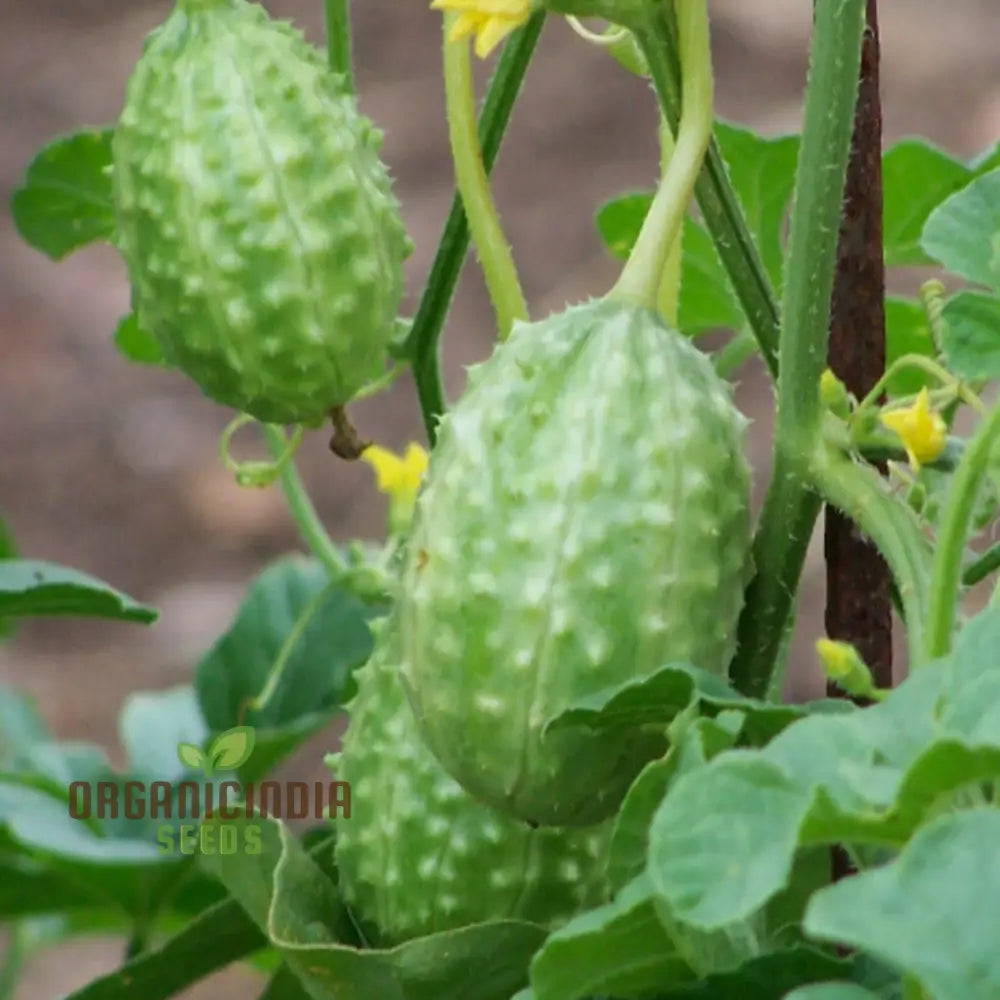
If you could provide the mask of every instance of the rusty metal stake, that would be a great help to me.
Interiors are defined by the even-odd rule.
[[[830,367],[858,399],[867,394],[885,369],[885,273],[883,249],[882,123],[879,71],[880,57],[877,0],[868,0],[860,85],[850,163],[848,169],[832,306],[828,362]],[[888,687],[892,685],[892,604],[890,571],[874,546],[837,510],[827,507],[825,521],[825,545],[827,596],[825,626],[828,637],[851,642],[871,669],[877,686]],[[836,880],[852,871],[842,850],[836,849],[833,860],[833,873]],[[835,697],[844,695],[831,684],[827,693]]]

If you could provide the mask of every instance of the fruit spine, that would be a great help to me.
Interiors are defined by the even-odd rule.
[[[746,420],[733,405],[730,386],[716,375],[709,359],[647,309],[609,299],[572,308],[543,322],[519,326],[488,362],[470,371],[467,393],[443,421],[411,533],[399,607],[405,681],[425,738],[447,770],[473,795],[522,820],[551,825],[590,824],[611,815],[642,765],[664,747],[662,733],[634,730],[614,733],[564,729],[543,734],[549,721],[573,703],[674,662],[686,662],[723,676],[733,652],[750,551],[749,470],[742,448]]]
[[[261,6],[241,0],[181,0],[168,18],[150,37],[128,84],[126,100],[112,143],[118,246],[126,260],[140,323],[157,339],[166,358],[217,401],[271,423],[319,423],[331,408],[345,404],[383,371],[403,286],[402,263],[410,248],[386,170],[378,156],[381,138],[316,50],[287,24],[272,21]]]
[[[399,678],[399,646],[396,626],[385,620],[375,623],[377,645],[368,663],[355,674],[359,689],[349,708],[351,721],[335,764],[338,778],[351,783],[351,818],[338,818],[335,854],[345,899],[368,932],[384,945],[489,920],[520,919],[552,927],[602,899],[610,826],[606,824],[583,830],[562,831],[533,829],[472,799],[442,768],[421,739]]]

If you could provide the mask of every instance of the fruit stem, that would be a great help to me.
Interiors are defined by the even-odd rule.
[[[760,697],[775,693],[782,668],[778,663],[806,554],[822,504],[815,492],[810,463],[822,444],[823,407],[818,386],[826,364],[832,293],[846,177],[858,93],[866,0],[825,0],[815,7],[813,41],[792,213],[779,346],[780,363],[773,469],[753,550],[757,573],[750,585],[738,629],[738,651],[732,669],[733,679],[744,694]]]
[[[696,185],[695,192],[702,218],[760,348],[762,356],[772,376],[777,377],[778,366],[779,311],[777,301],[766,270],[729,177],[728,170],[717,141],[712,139],[704,165]],[[673,128],[677,128],[681,104],[676,25],[668,8],[646,18],[646,24],[636,26],[635,36],[654,86],[661,111]]]
[[[681,237],[683,224],[712,135],[714,120],[714,90],[707,0],[678,0],[676,7],[682,78],[682,110],[674,147],[667,167],[629,259],[608,297],[629,300],[655,309],[657,296],[671,250]]]
[[[351,93],[356,92],[352,58],[352,40],[350,16],[350,0],[324,0],[324,16],[328,59],[331,69],[343,77],[346,90]]]
[[[282,467],[279,476],[289,511],[296,523],[302,537],[310,551],[327,570],[333,579],[341,579],[350,571],[348,566],[326,531],[318,516],[293,460],[287,460]],[[286,453],[288,443],[284,432],[278,425],[262,424],[262,429],[269,449],[276,462]]]
[[[672,242],[660,280],[657,298],[657,308],[665,322],[672,328],[677,329],[679,324],[679,302],[681,290],[683,237],[683,229]],[[676,147],[674,133],[665,119],[661,114],[659,131],[660,141],[661,177],[665,176]]]
[[[405,355],[410,358],[425,429],[431,446],[435,444],[438,419],[446,409],[439,359],[440,335],[469,245],[469,227],[461,194],[455,194],[428,279],[404,348]],[[484,167],[488,174],[495,163],[514,105],[546,19],[544,11],[533,15],[505,44],[484,98],[479,123],[479,134]]]
[[[232,0],[177,0],[177,7],[181,10],[188,14],[203,10],[210,10],[214,8],[219,8],[231,5]]]
[[[968,444],[956,470],[948,491],[938,530],[930,588],[929,608],[926,629],[925,658],[931,660],[945,656],[950,652],[961,582],[962,565],[969,528],[976,499],[989,468],[991,454],[1000,436],[1000,405],[982,421]]]
[[[480,147],[475,109],[475,95],[471,67],[470,43],[465,40],[450,42],[448,37],[458,15],[448,11],[444,18],[444,71],[448,125],[457,184],[464,204],[473,240],[477,249],[490,297],[496,314],[499,340],[507,339],[514,322],[528,320],[528,311],[509,244],[504,234],[493,198]]]

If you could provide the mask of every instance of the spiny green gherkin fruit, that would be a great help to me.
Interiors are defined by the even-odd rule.
[[[368,663],[355,674],[359,689],[349,709],[351,719],[336,766],[338,779],[351,783],[351,817],[338,817],[335,854],[344,897],[367,932],[383,946],[492,919],[520,919],[550,927],[603,900],[606,853],[611,833],[610,824],[575,830],[534,829],[474,800],[445,772],[422,740],[399,677],[398,633],[390,621],[376,622],[376,647]]]
[[[383,373],[403,287],[402,263],[410,250],[386,169],[377,156],[382,139],[317,51],[287,24],[271,20],[260,5],[242,0],[182,0],[150,38],[128,84],[126,100],[113,140],[113,174],[119,247],[127,264],[140,323],[158,340],[167,360],[192,378],[209,397],[269,423],[319,423],[331,408],[345,404],[367,383]]]
[[[746,421],[732,403],[731,387],[717,376],[708,358],[650,311],[608,300],[574,307],[543,322],[519,326],[488,362],[470,370],[467,393],[443,420],[408,544],[399,608],[406,686],[425,738],[446,769],[473,795],[519,819],[553,825],[590,824],[611,815],[643,765],[664,748],[663,733],[556,729],[543,735],[547,722],[577,701],[679,661],[725,676],[734,649],[736,626],[748,573],[750,548],[749,469],[742,449]]]

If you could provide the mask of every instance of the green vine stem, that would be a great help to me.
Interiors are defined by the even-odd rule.
[[[677,10],[678,31],[682,78],[682,108],[674,145],[657,191],[628,260],[609,297],[631,300],[655,309],[670,254],[681,238],[683,224],[711,136],[714,122],[714,91],[707,0],[680,0]]]
[[[777,660],[785,637],[807,550],[822,504],[811,483],[810,457],[821,447],[823,413],[818,384],[826,364],[831,301],[845,180],[856,107],[866,0],[827,0],[816,5],[813,43],[792,215],[779,347],[780,358],[773,472],[753,549],[756,570],[739,623],[737,655],[732,666],[732,680],[743,693],[764,698],[780,684]]]
[[[906,626],[911,665],[919,660],[924,644],[924,629],[929,613],[932,563],[931,549],[914,512],[894,499],[885,481],[872,468],[857,463],[828,443],[815,451],[811,465],[812,476],[823,498],[852,519],[877,546],[890,568],[897,586]]]
[[[967,446],[950,486],[940,521],[934,558],[924,651],[927,661],[947,655],[950,650],[955,626],[965,546],[976,499],[988,469],[990,457],[1000,435],[1000,407],[995,407],[980,424]]]
[[[343,76],[346,89],[353,93],[355,89],[352,54],[352,38],[350,18],[350,0],[324,0],[324,15],[328,61],[332,70]]]
[[[324,566],[333,579],[342,578],[349,569],[340,553],[329,536],[320,520],[294,462],[290,460],[283,465],[280,475],[280,480],[288,508],[307,547]],[[286,451],[288,443],[284,431],[277,425],[263,424],[262,429],[269,449],[276,462]]]
[[[709,147],[702,171],[695,186],[695,193],[702,217],[761,350],[762,355],[772,375],[776,377],[778,369],[779,308],[764,265],[728,176],[728,171],[717,142],[713,139]],[[674,130],[678,127],[681,109],[680,66],[677,50],[676,25],[667,5],[660,7],[635,28],[636,39],[646,60],[662,113]]]
[[[436,440],[437,421],[446,408],[439,358],[440,335],[468,249],[470,237],[468,222],[461,196],[455,194],[424,291],[406,341],[405,354],[410,358],[425,430],[432,448]],[[484,169],[489,173],[495,162],[518,95],[545,22],[546,13],[540,12],[533,15],[505,44],[483,101],[479,122],[479,139]]]
[[[528,312],[510,247],[503,232],[492,194],[480,147],[475,109],[475,96],[471,65],[471,46],[467,40],[452,42],[447,38],[458,15],[449,11],[443,19],[445,36],[443,60],[448,124],[457,185],[463,200],[474,244],[477,249],[489,293],[495,310],[500,341],[507,338],[515,322],[527,320]]]

